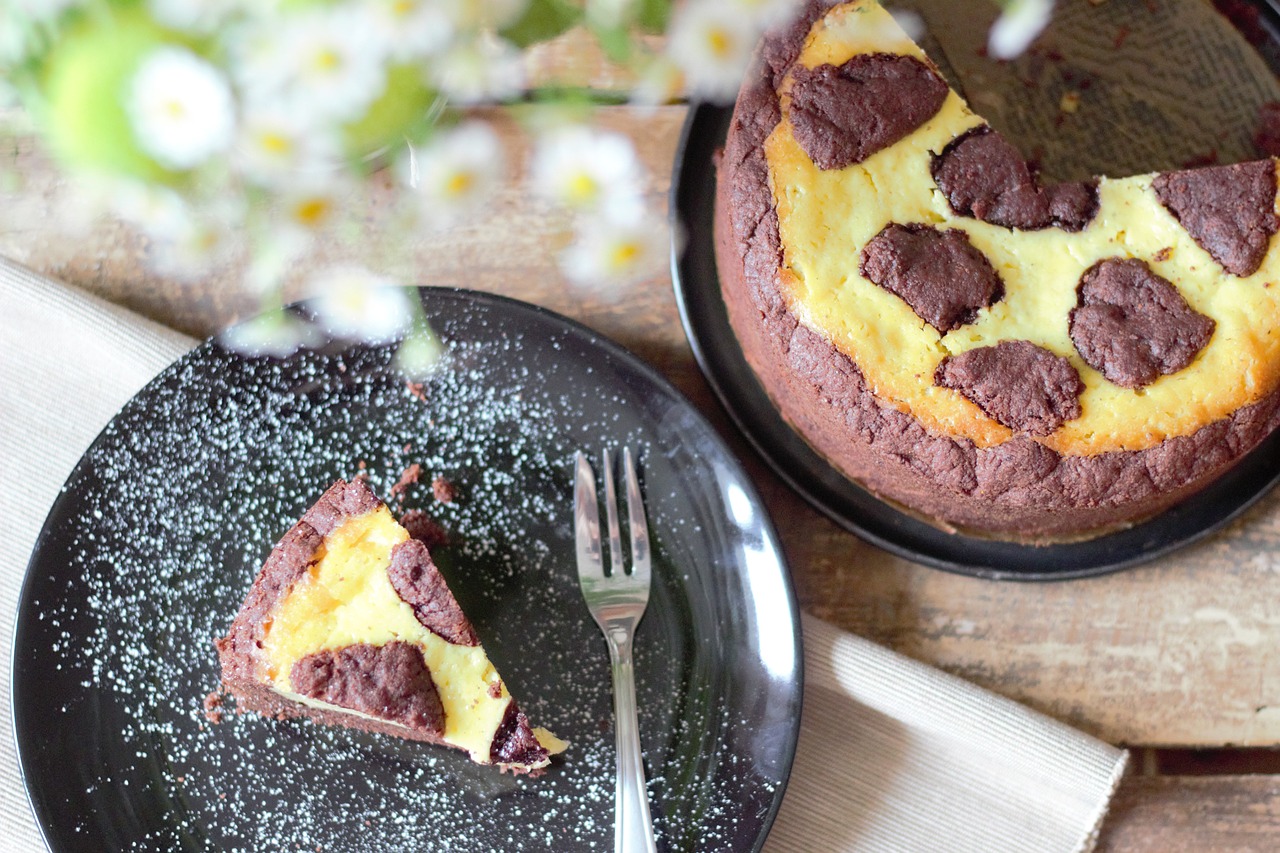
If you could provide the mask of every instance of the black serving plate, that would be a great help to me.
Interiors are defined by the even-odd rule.
[[[637,447],[653,545],[654,585],[635,645],[641,731],[660,848],[667,850],[759,850],[782,798],[798,737],[802,662],[797,607],[773,530],[752,484],[709,425],[669,384],[635,357],[580,325],[533,306],[466,290],[421,289],[421,301],[450,355],[420,390],[393,369],[391,346],[332,345],[279,360],[238,356],[209,341],[171,366],[124,407],[76,466],[38,539],[22,593],[15,643],[13,706],[22,770],[37,820],[52,851],[149,850],[605,850],[613,846],[614,766],[610,673],[605,642],[585,608],[577,585],[571,512],[573,454],[607,445]],[[201,701],[220,681],[212,640],[225,631],[263,559],[275,541],[333,480],[363,471],[383,496],[411,461],[457,484],[459,499],[435,504],[426,486],[409,494],[450,530],[451,542],[436,557],[499,669],[531,718],[572,743],[541,779],[511,778],[446,749],[363,733],[248,715],[207,722]]]
[[[1087,541],[1041,546],[1025,545],[942,531],[893,507],[843,475],[813,450],[778,413],[747,363],[733,333],[721,293],[714,254],[715,152],[723,145],[732,111],[727,107],[700,105],[690,110],[677,151],[670,208],[688,236],[684,248],[673,253],[673,279],[685,331],[699,365],[729,415],[766,463],[810,504],[859,537],[904,558],[952,572],[998,580],[1059,580],[1100,575],[1143,563],[1207,536],[1244,511],[1280,480],[1280,433],[1274,434],[1224,476],[1194,497],[1145,523]]]

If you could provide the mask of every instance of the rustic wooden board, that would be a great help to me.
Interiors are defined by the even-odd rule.
[[[1177,777],[1134,777],[1125,778],[1120,786],[1102,830],[1097,849],[1100,853],[1205,853],[1209,851],[1231,851],[1235,853],[1270,853],[1277,849],[1277,839],[1280,835],[1280,778],[1271,776]]]
[[[588,292],[571,287],[556,268],[556,255],[569,239],[569,220],[529,195],[518,167],[482,222],[415,238],[389,258],[379,256],[376,223],[368,228],[369,243],[332,247],[313,261],[353,258],[421,283],[461,285],[520,297],[580,319],[654,363],[721,427],[756,476],[782,534],[802,604],[809,611],[921,660],[941,667],[1116,743],[1178,746],[1271,745],[1280,741],[1280,624],[1280,497],[1269,498],[1226,533],[1154,565],[1101,579],[1045,585],[997,583],[952,576],[908,563],[864,544],[810,509],[765,469],[733,432],[697,371],[682,333],[669,280],[665,273],[620,291]],[[16,158],[28,185],[0,220],[11,223],[0,235],[0,252],[188,332],[203,336],[255,311],[256,302],[234,264],[193,283],[177,283],[145,270],[146,243],[117,226],[101,226],[88,235],[67,234],[49,212],[68,192],[38,154],[23,144]],[[653,204],[664,206],[674,148],[686,110],[677,106],[648,111],[618,107],[599,111],[600,123],[631,136],[650,175],[647,191]],[[507,114],[483,110],[479,115],[494,121],[518,165],[527,151],[527,138]]]

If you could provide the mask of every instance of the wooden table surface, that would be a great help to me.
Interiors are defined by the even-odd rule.
[[[1266,498],[1221,534],[1153,564],[1097,579],[1034,585],[970,579],[915,565],[856,539],[799,499],[754,455],[720,409],[692,358],[667,274],[602,294],[574,289],[557,269],[555,255],[568,239],[568,220],[530,195],[518,169],[506,183],[484,221],[414,238],[398,272],[418,283],[460,285],[528,300],[580,320],[652,362],[716,424],[752,474],[779,529],[802,608],[837,625],[1031,706],[1109,742],[1134,748],[1133,765],[1106,820],[1099,849],[1109,851],[1280,850],[1280,768],[1269,752],[1239,749],[1280,745],[1280,614],[1280,494]],[[66,234],[51,212],[74,193],[25,141],[15,155],[24,186],[1,218],[0,253],[196,336],[207,336],[256,311],[257,303],[235,263],[195,282],[172,281],[147,270],[147,243],[118,225],[106,224],[87,234]],[[648,196],[663,210],[685,106],[651,109],[612,107],[599,110],[597,122],[631,137],[648,171]],[[536,74],[561,78],[612,81],[596,56],[573,36],[533,57]],[[496,125],[517,164],[523,162],[529,140],[508,114],[496,109],[476,113]],[[327,260],[351,259],[379,269],[377,249],[355,245],[328,249]],[[1188,750],[1233,750],[1204,759]]]

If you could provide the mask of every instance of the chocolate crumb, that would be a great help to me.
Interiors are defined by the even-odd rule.
[[[407,392],[422,402],[426,404],[427,400],[424,388],[424,384],[406,379],[405,383]]]
[[[455,485],[451,482],[442,477],[436,476],[432,482],[432,490],[435,500],[444,503],[452,503],[457,497],[457,490]]]
[[[402,501],[407,492],[410,487],[419,481],[421,470],[420,464],[416,463],[412,463],[402,472],[398,480],[389,490],[389,495],[398,501]]]
[[[400,523],[409,534],[410,538],[422,542],[429,550],[447,545],[449,541],[449,537],[445,529],[420,509],[410,509],[401,515]]]
[[[224,696],[219,692],[215,691],[209,693],[204,699],[202,704],[203,708],[203,714],[206,720],[213,724],[217,724],[222,723],[225,717],[223,709]]]

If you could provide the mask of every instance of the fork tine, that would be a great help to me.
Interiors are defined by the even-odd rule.
[[[603,570],[599,526],[598,505],[594,474],[588,461],[583,453],[577,452],[575,462],[574,520],[577,551],[577,564],[580,577],[593,573],[595,577],[603,577]]]
[[[622,556],[621,539],[617,505],[617,497],[613,473],[614,463],[612,453],[606,449],[602,451],[603,457],[603,472],[607,526],[610,551],[609,577],[621,577],[625,572]]]
[[[627,501],[631,542],[631,554],[632,574],[638,580],[648,584],[650,576],[650,560],[648,528],[631,449],[627,446],[624,450],[623,463],[627,494]]]

